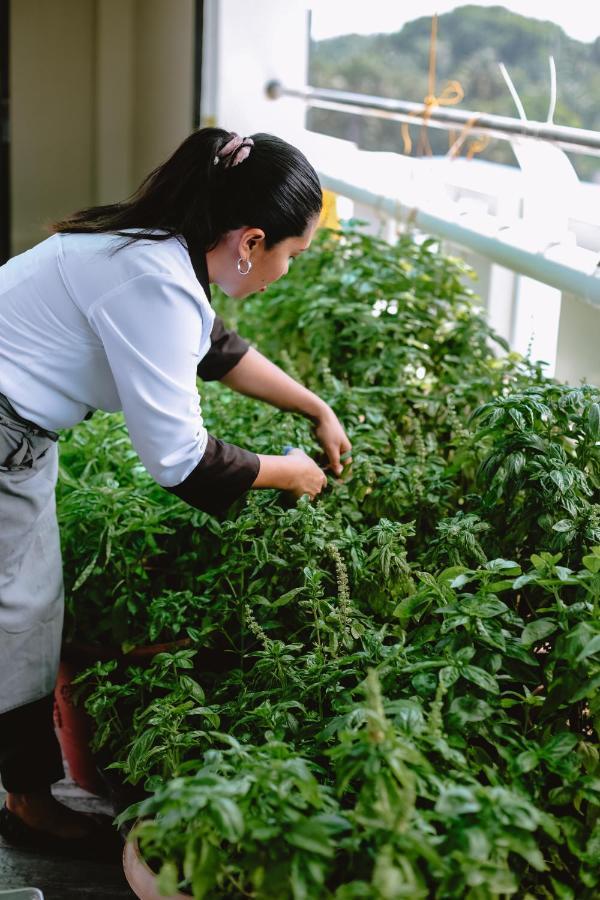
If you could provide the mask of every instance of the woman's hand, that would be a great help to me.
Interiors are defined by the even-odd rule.
[[[327,485],[327,479],[323,471],[305,452],[298,448],[294,448],[286,453],[286,459],[290,460],[291,466],[291,479],[288,491],[297,498],[307,494],[311,500]]]
[[[343,465],[340,457],[350,452],[351,444],[341,424],[332,409],[316,394],[297,382],[253,348],[250,348],[237,364],[221,379],[224,384],[237,391],[264,401],[283,410],[294,412],[309,418],[314,423],[316,436],[328,460],[328,467],[337,478],[342,474],[344,467],[351,463],[351,459],[345,459]],[[271,481],[278,466],[274,457],[264,461],[264,474],[257,479],[256,487],[267,486],[282,486],[273,484],[265,485],[263,481]]]
[[[327,485],[326,476],[321,468],[303,451],[298,448],[293,448],[283,456],[259,455],[260,468],[252,487],[256,489],[267,488],[274,488],[290,492],[296,499],[307,494],[311,500]]]
[[[349,454],[351,450],[351,444],[339,420],[331,408],[324,403],[322,413],[315,419],[315,435],[322,447],[329,461],[329,466],[334,474],[339,477],[342,473],[345,466],[349,465],[352,461],[351,457],[346,458],[342,464],[341,457],[345,454]]]

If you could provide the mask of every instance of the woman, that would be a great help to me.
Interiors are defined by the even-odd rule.
[[[257,455],[208,435],[202,420],[195,378],[217,379],[237,391],[309,417],[335,475],[342,472],[340,458],[351,446],[334,412],[318,396],[305,389],[222,324],[210,307],[210,283],[216,283],[231,297],[242,298],[262,290],[288,272],[288,261],[308,249],[321,212],[322,194],[316,173],[299,150],[266,133],[243,138],[214,127],[192,133],[166,162],[151,173],[127,202],[85,209],[54,225],[54,235],[0,267],[0,773],[8,797],[0,816],[0,832],[12,842],[55,848],[98,845],[98,833],[92,820],[54,801],[49,786],[64,775],[52,723],[52,697],[59,657],[63,610],[62,574],[54,495],[57,473],[57,432],[89,417],[95,409],[123,410],[133,445],[150,474],[161,485],[195,507],[218,514],[250,488],[276,488],[315,498],[327,481],[321,468],[299,449],[285,456]]]

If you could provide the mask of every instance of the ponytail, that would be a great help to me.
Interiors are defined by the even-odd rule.
[[[149,173],[135,192],[123,202],[85,208],[51,225],[51,231],[66,233],[114,233],[126,239],[123,246],[138,240],[164,240],[174,236],[183,236],[197,248],[205,252],[214,248],[224,234],[239,227],[259,227],[265,232],[265,248],[269,249],[284,239],[302,235],[310,219],[319,215],[322,205],[322,191],[317,174],[301,151],[279,138],[260,132],[240,141],[236,135],[219,128],[204,128],[191,133],[166,161]],[[133,235],[125,229],[137,229]]]

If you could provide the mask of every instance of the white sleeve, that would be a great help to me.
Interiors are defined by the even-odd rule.
[[[177,485],[187,477],[202,459],[208,438],[202,419],[196,380],[197,365],[210,343],[210,335],[214,314],[206,300],[202,301],[175,279],[156,273],[137,276],[95,301],[88,311],[89,323],[102,342],[117,387],[131,440],[144,466],[158,483],[166,487]]]

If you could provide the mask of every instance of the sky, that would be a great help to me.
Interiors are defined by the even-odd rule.
[[[312,38],[318,40],[342,34],[355,33],[361,34],[399,31],[405,22],[424,16],[430,16],[435,13],[442,14],[469,3],[458,0],[313,0],[309,4],[312,11]],[[548,20],[560,25],[568,35],[581,41],[592,41],[600,36],[600,2],[596,0],[472,0],[472,5],[482,6],[502,6],[516,13],[541,20]]]

